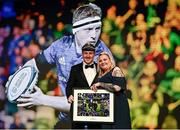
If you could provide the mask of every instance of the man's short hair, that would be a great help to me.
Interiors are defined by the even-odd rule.
[[[73,12],[73,20],[72,22],[73,24],[78,21],[89,17],[93,17],[97,16],[101,18],[102,16],[102,12],[100,8],[96,5],[91,3],[87,4],[86,4],[79,7]]]
[[[82,48],[82,51],[94,51],[95,53],[95,46],[94,45],[90,43],[86,43]]]

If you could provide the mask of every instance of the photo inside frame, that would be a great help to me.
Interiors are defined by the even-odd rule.
[[[109,113],[110,109],[110,94],[108,93],[78,93],[78,108],[77,115],[80,116],[97,116],[108,117],[110,112]]]

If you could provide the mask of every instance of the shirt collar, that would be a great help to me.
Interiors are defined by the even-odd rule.
[[[86,64],[83,60],[83,68],[85,68],[85,65],[90,65],[95,63],[93,62],[90,64]]]

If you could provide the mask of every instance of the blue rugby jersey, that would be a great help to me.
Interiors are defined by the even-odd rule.
[[[76,48],[76,46],[74,40],[74,36],[72,35],[68,36],[65,36],[60,39],[57,40],[50,45],[47,49],[43,51],[43,53],[46,59],[49,64],[56,64],[58,76],[58,83],[64,95],[66,95],[66,90],[67,82],[69,78],[70,72],[72,66],[80,63],[83,61],[82,57],[82,53],[81,48]],[[105,51],[112,55],[110,51],[107,47],[103,42],[99,40],[95,50],[95,62],[97,62],[98,55],[103,51]],[[70,117],[65,113],[61,112],[60,113],[58,116],[58,118],[62,121],[70,121]]]
[[[65,36],[60,39],[59,39],[54,42],[45,50],[44,51],[44,55],[46,59],[49,64],[56,64],[58,76],[58,83],[64,95],[66,95],[66,90],[67,82],[69,78],[70,72],[72,66],[78,64],[82,62],[82,52],[78,52],[76,48],[76,46],[74,42],[74,38],[73,35],[69,35],[71,36]],[[95,62],[97,62],[97,58],[99,54],[103,51],[105,51],[111,54],[112,55],[110,51],[107,47],[103,42],[99,40],[97,46],[96,44],[95,57]],[[81,51],[81,48],[80,49]]]

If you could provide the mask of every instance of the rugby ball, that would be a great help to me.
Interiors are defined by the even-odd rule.
[[[37,82],[38,76],[38,71],[32,66],[25,66],[23,67],[18,70],[11,76],[9,78],[8,82],[6,83],[7,97],[10,102],[16,102],[19,97],[23,94],[30,93],[33,91],[33,88]]]

